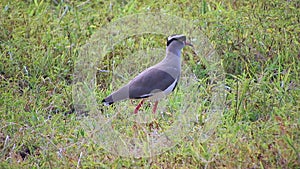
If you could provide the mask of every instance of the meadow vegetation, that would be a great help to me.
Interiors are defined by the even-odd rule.
[[[17,1],[1,0],[0,7],[0,147],[0,168],[127,168],[289,168],[300,168],[300,162],[300,2],[292,0],[288,1],[275,0],[255,1],[177,0],[171,3],[163,0],[153,1],[120,0],[110,1],[77,1],[65,0],[39,1],[35,0]],[[200,26],[203,33],[207,36],[222,59],[226,77],[226,102],[222,120],[215,132],[207,141],[203,142],[196,139],[198,133],[192,129],[188,135],[173,148],[162,154],[151,158],[132,158],[120,157],[109,153],[103,147],[90,141],[86,132],[77,128],[78,123],[72,102],[72,77],[74,64],[80,48],[100,28],[115,20],[124,16],[145,12],[161,12],[187,19]],[[159,36],[151,38],[146,36],[132,37],[131,41],[118,44],[121,51],[139,44],[165,45],[165,37]],[[205,78],[204,67],[187,51],[184,56],[199,79]],[[110,92],[108,84],[111,78],[108,74],[98,79],[99,97],[102,98]],[[118,62],[119,57],[106,57],[98,68],[104,70],[108,69],[112,60]]]

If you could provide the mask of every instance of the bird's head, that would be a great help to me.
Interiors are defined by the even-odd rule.
[[[179,42],[183,44],[183,47],[187,45],[190,46],[194,47],[193,46],[190,42],[189,43],[186,39],[186,36],[184,35],[179,35],[175,34],[177,35],[172,35],[168,37],[167,42],[167,46],[168,46],[175,42]]]

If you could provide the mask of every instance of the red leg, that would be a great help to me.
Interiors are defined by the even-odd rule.
[[[137,114],[138,112],[138,111],[144,102],[144,99],[141,100],[141,101],[136,107],[134,111],[134,114]]]
[[[155,114],[156,113],[157,105],[158,105],[158,101],[155,101],[155,102],[152,113]]]

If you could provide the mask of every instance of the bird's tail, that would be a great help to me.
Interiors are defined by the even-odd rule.
[[[106,106],[113,104],[115,102],[127,99],[129,98],[129,88],[127,85],[122,88],[114,92],[110,95],[104,99],[103,98],[102,103]]]

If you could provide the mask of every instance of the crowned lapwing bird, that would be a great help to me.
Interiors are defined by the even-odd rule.
[[[154,113],[156,112],[158,101],[165,96],[169,94],[174,90],[177,85],[178,81],[180,77],[181,69],[181,63],[180,58],[182,49],[187,45],[192,46],[192,44],[186,41],[186,36],[182,35],[173,35],[168,37],[167,41],[166,54],[165,58],[162,61],[151,67],[150,67],[139,74],[128,83],[102,100],[105,105],[110,105],[116,102],[121,101],[127,99],[141,99],[141,102],[137,106],[134,111],[136,114],[146,99],[151,99],[149,100],[155,101],[152,111]]]

